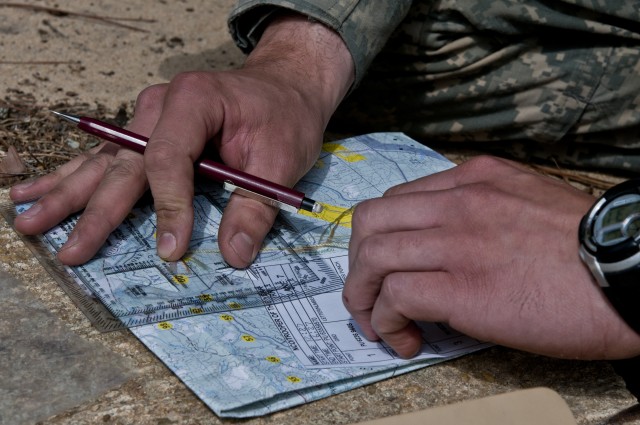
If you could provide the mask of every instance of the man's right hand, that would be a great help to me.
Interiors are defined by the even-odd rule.
[[[177,261],[187,250],[193,224],[193,164],[209,143],[213,143],[223,161],[230,166],[286,186],[293,186],[315,162],[320,150],[324,130],[331,115],[353,82],[354,66],[350,55],[339,35],[328,28],[299,15],[281,15],[267,27],[258,45],[240,70],[220,72],[194,72],[177,75],[171,82],[146,88],[137,99],[135,116],[127,129],[150,137],[144,156],[106,143],[72,160],[54,172],[29,183],[14,186],[9,194],[15,203],[37,199],[35,206],[15,219],[15,229],[26,234],[43,233],[73,213],[84,210],[67,242],[57,256],[64,264],[75,265],[88,261],[125,217],[148,187],[152,191],[157,217],[157,243],[159,255],[166,260]],[[226,261],[234,267],[246,267],[253,261],[277,214],[274,208],[244,197],[233,195],[225,211],[219,230],[219,247]]]

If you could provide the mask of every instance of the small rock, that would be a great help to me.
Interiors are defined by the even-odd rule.
[[[72,139],[68,139],[67,138],[66,143],[69,147],[73,149],[77,149],[80,147],[80,143],[77,141]]]

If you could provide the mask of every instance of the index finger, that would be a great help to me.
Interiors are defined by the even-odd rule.
[[[483,155],[472,159],[452,168],[436,173],[405,183],[395,186],[386,191],[384,196],[390,196],[420,191],[434,191],[450,189],[464,185],[483,182],[499,180],[509,182],[509,176],[523,171],[532,172],[521,165],[505,159]]]
[[[452,238],[442,229],[429,229],[427,230],[389,233],[372,236],[363,241],[359,250],[353,253],[350,250],[350,266],[343,290],[343,303],[355,321],[359,323],[366,336],[370,339],[375,339],[376,333],[371,326],[371,314],[378,299],[384,282],[389,275],[398,272],[442,272],[447,270],[448,260],[451,255],[451,247],[455,244]]]
[[[365,201],[357,205],[352,216],[352,232],[349,244],[349,264],[350,270],[354,265],[354,260],[359,251],[362,241],[372,236],[393,233],[435,228],[440,227],[449,214],[459,207],[459,197],[446,191],[415,191]]]

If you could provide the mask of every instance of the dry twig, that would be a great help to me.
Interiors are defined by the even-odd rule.
[[[122,17],[114,17],[97,15],[93,14],[60,9],[51,7],[42,6],[8,2],[0,2],[0,7],[7,7],[25,9],[38,12],[45,12],[57,16],[68,16],[86,18],[100,21],[104,23],[128,29],[133,31],[148,32],[147,30],[130,25],[124,24],[117,21],[126,21],[146,23],[150,23],[157,22],[154,19]]]
[[[605,190],[611,187],[623,179],[621,177],[609,176],[607,178],[601,177],[589,172],[565,169],[558,167],[554,167],[536,164],[531,166],[534,169],[542,173],[558,177],[568,182],[573,182],[592,187],[596,189]]]
[[[78,64],[82,62],[78,61],[6,61],[2,60],[4,61],[0,61],[0,65],[55,65],[74,64]]]

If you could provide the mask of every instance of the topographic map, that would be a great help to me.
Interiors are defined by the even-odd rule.
[[[386,344],[366,341],[342,304],[341,291],[348,269],[347,247],[351,229],[350,208],[362,200],[380,196],[391,186],[450,168],[454,165],[439,154],[399,133],[376,133],[324,144],[322,154],[314,167],[295,188],[326,206],[319,215],[282,213],[253,265],[244,271],[231,268],[223,261],[217,246],[217,229],[228,195],[218,186],[198,183],[194,203],[196,221],[189,251],[180,262],[164,263],[155,253],[155,217],[151,205],[135,208],[126,221],[114,232],[93,260],[69,271],[77,282],[96,297],[119,319],[219,416],[248,417],[261,415],[308,402],[481,349],[489,345],[462,335],[442,324],[422,323],[423,346],[419,355],[411,361],[401,360]],[[43,236],[44,240],[54,253],[64,243],[76,219],[72,217]]]

